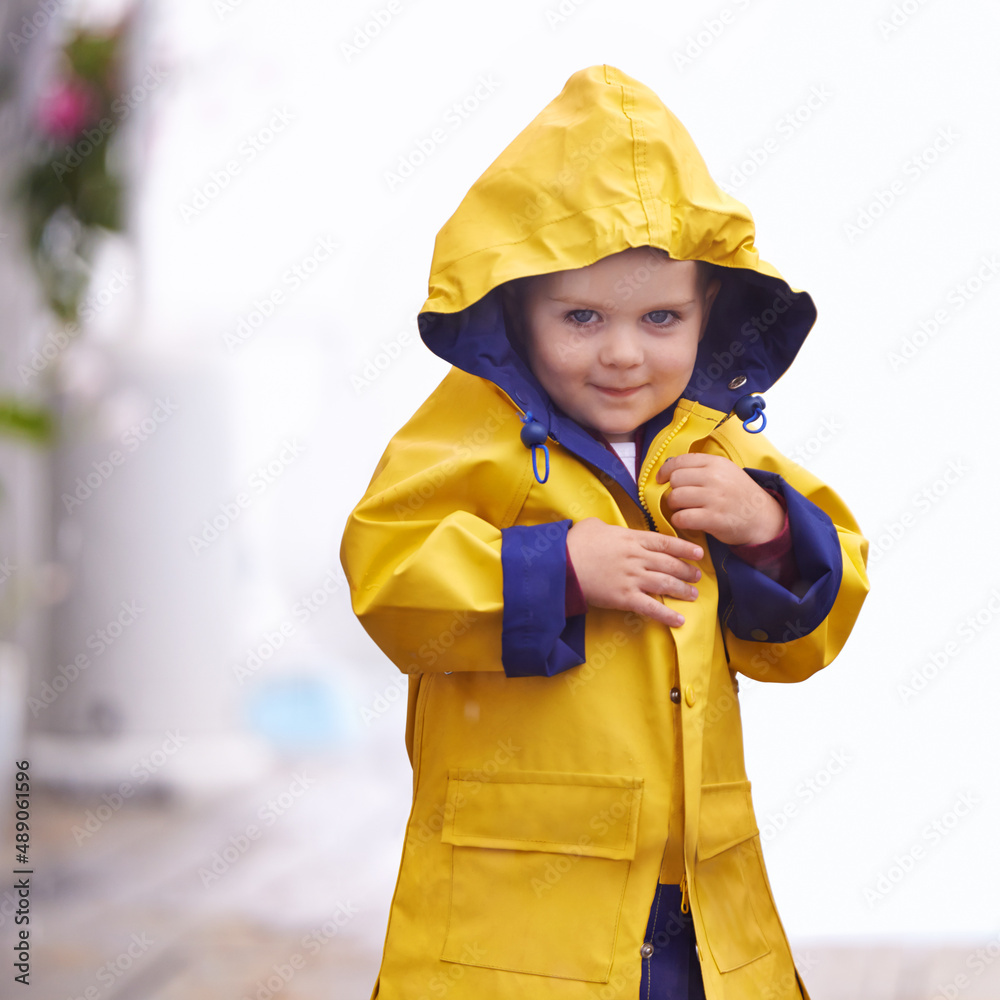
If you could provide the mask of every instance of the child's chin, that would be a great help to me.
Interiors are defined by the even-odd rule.
[[[621,428],[616,428],[602,431],[606,439],[613,442],[630,441],[634,438],[635,433],[634,429],[630,430]]]

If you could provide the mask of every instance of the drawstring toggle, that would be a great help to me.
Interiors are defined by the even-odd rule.
[[[533,418],[531,411],[526,411],[522,419],[524,425],[520,433],[520,437],[524,445],[531,448],[533,469],[536,480],[542,485],[547,481],[549,473],[549,453],[546,443],[547,433],[543,425]],[[544,477],[539,474],[537,458],[539,448],[544,454]]]
[[[764,398],[756,394],[747,394],[737,400],[734,406],[734,411],[742,422],[745,430],[749,433],[758,433],[764,430],[766,423],[766,417],[763,411],[766,405]],[[759,426],[755,427],[748,426],[759,417],[761,422]]]

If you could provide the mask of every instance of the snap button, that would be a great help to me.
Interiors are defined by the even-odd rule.
[[[750,635],[752,639],[759,641],[766,641],[769,637],[768,633],[764,630],[759,628],[751,629]]]
[[[681,699],[680,689],[677,687],[673,687],[670,691],[670,698],[673,703],[679,704]]]
[[[651,943],[647,942],[641,946],[640,953],[643,959],[648,958],[652,956],[654,949]]]
[[[685,690],[685,699],[688,706],[693,707],[696,701],[696,696],[694,688],[692,685],[688,685]]]
[[[728,384],[728,389],[735,390],[746,384],[747,380],[747,376],[742,374],[734,377]]]

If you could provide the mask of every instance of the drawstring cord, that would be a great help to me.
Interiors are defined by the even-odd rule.
[[[549,452],[546,444],[547,434],[543,425],[535,420],[530,410],[525,412],[522,421],[524,425],[521,431],[520,436],[523,444],[531,448],[532,454],[532,464],[535,477],[538,483],[543,484],[547,481],[549,474]],[[544,476],[539,475],[537,456],[539,449],[544,453]]]
[[[756,394],[747,394],[737,400],[734,406],[734,412],[742,421],[743,428],[749,433],[758,433],[764,430],[767,420],[763,411],[766,405],[764,398]],[[759,417],[761,422],[759,426],[755,427],[748,426]]]

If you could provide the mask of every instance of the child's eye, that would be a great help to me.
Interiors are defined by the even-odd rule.
[[[666,325],[670,322],[678,318],[677,313],[671,310],[657,310],[647,313],[647,316],[654,325]]]
[[[566,314],[571,321],[579,325],[592,325],[596,320],[598,315],[595,310],[589,309],[580,309],[571,311]]]

